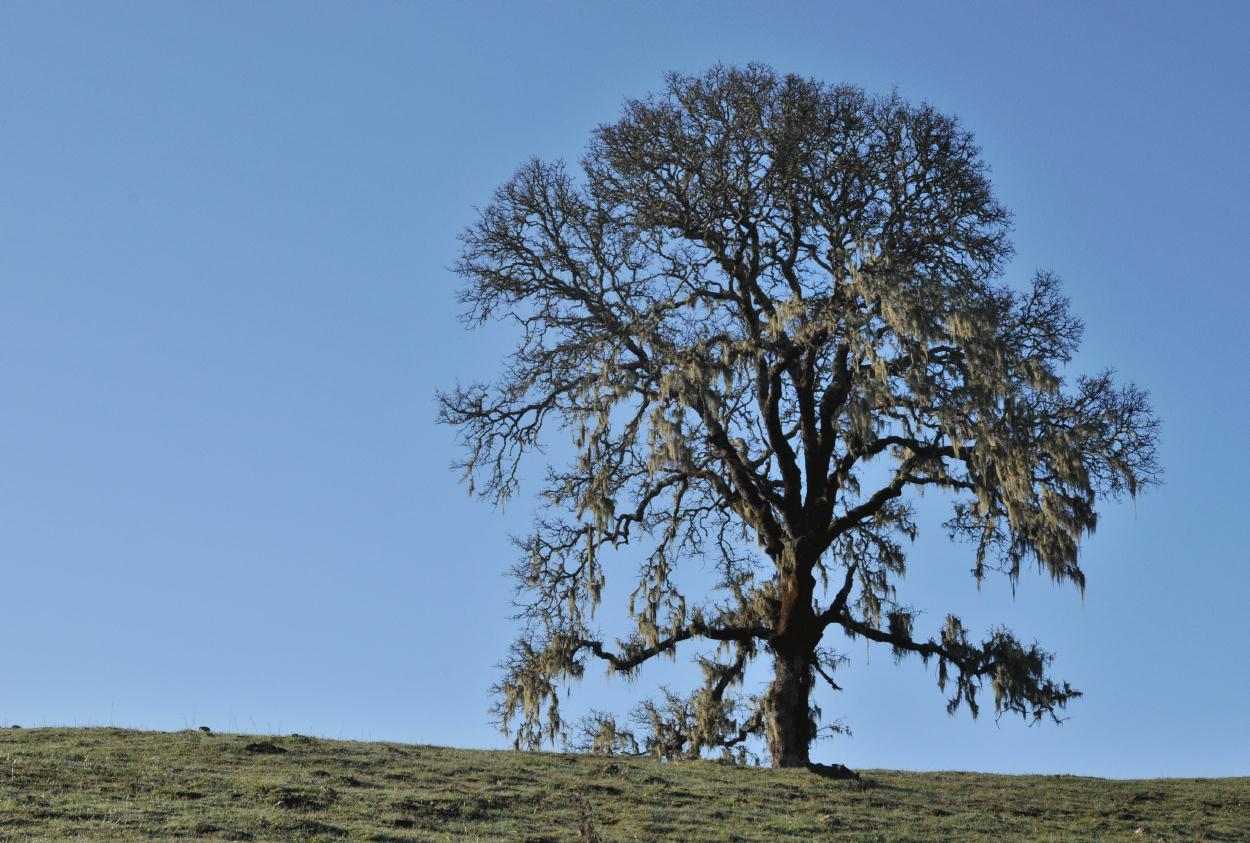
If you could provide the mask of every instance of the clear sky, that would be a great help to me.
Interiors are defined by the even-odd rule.
[[[506,330],[466,334],[454,318],[456,234],[515,167],[530,155],[576,160],[592,126],[616,117],[623,99],[659,88],[664,71],[750,62],[926,101],[960,117],[981,142],[1000,199],[1015,212],[1017,256],[1008,276],[1022,282],[1038,267],[1057,272],[1089,329],[1078,370],[1112,366],[1153,393],[1168,484],[1133,503],[1109,507],[1086,551],[1087,596],[1026,574],[1015,597],[1002,581],[976,592],[966,551],[932,528],[915,545],[904,597],[930,611],[917,622],[927,632],[952,608],[976,631],[1001,622],[1057,651],[1056,672],[1087,692],[1061,727],[947,714],[929,668],[851,643],[843,693],[819,701],[854,733],[818,745],[814,757],[861,767],[1060,772],[1128,777],[1250,774],[1250,462],[1247,232],[1250,228],[1250,5],[1242,3],[312,3],[6,2],[0,8],[0,722],[29,726],[67,724],[287,732],[483,747],[507,745],[487,720],[488,690],[511,637],[508,533],[525,529],[527,491],[504,515],[468,498],[451,471],[453,432],[435,425],[434,389],[491,373],[507,345]],[[622,708],[657,678],[679,685],[694,669],[679,661],[626,686],[592,672],[567,705]]]

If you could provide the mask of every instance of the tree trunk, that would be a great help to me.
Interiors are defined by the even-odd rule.
[[[777,768],[807,767],[809,763],[809,748],[815,736],[810,700],[813,685],[815,649],[820,637],[812,602],[815,580],[811,573],[811,566],[802,564],[798,548],[790,547],[778,566],[787,583],[782,595],[775,635],[769,644],[774,656],[774,679],[768,691],[767,721],[767,739],[772,767]]]
[[[774,644],[775,676],[768,693],[769,704],[768,708],[767,739],[772,767],[777,768],[807,767],[809,763],[809,748],[814,737],[810,700],[813,681],[812,659],[814,654],[809,650],[784,648],[780,649]]]

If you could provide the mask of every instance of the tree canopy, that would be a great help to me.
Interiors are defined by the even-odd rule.
[[[1026,564],[1083,589],[1079,543],[1096,526],[1098,504],[1156,482],[1156,421],[1141,388],[1116,384],[1110,372],[1074,377],[1065,371],[1083,335],[1055,276],[1043,271],[1019,287],[1001,282],[1011,253],[1009,212],[996,201],[977,145],[958,121],[929,106],[753,67],[716,67],[700,76],[670,75],[663,93],[627,102],[620,120],[596,128],[579,168],[534,159],[520,167],[462,236],[461,297],[469,324],[498,319],[516,324],[519,339],[495,383],[460,385],[439,396],[442,419],[458,428],[466,451],[461,467],[473,493],[500,504],[517,491],[520,464],[552,432],[565,431],[577,455],[568,465],[548,465],[531,534],[518,539],[518,603],[525,626],[504,668],[496,714],[523,747],[554,739],[563,731],[561,685],[595,662],[626,675],[692,641],[714,641],[715,651],[698,655],[705,682],[690,698],[671,694],[641,711],[642,737],[603,716],[594,722],[601,747],[691,756],[764,738],[775,766],[805,765],[818,726],[810,695],[817,676],[831,683],[839,657],[823,644],[836,631],[934,661],[951,712],[964,705],[976,715],[982,685],[991,686],[996,711],[1051,718],[1080,692],[1048,675],[1051,654],[999,627],[977,642],[956,616],[925,632],[894,591],[917,531],[913,497],[928,487],[950,499],[949,536],[968,542],[975,578],[1000,570],[1014,581]],[[644,549],[628,607],[634,631],[623,640],[605,641],[593,620],[616,547]],[[710,594],[684,595],[674,581],[677,567],[692,557],[714,561],[720,582]],[[741,688],[746,666],[760,654],[771,658],[775,676],[766,693],[752,695]]]

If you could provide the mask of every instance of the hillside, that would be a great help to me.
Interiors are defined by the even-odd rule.
[[[408,841],[479,840],[558,841],[618,840],[769,841],[791,837],[837,840],[1250,840],[1250,778],[1119,781],[1092,778],[868,771],[861,782],[828,781],[806,772],[732,768],[708,762],[662,764],[649,760],[450,749],[437,747],[282,737],[94,729],[0,729],[0,840],[58,839],[335,840]]]

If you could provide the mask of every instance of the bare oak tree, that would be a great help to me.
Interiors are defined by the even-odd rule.
[[[753,67],[716,67],[700,77],[669,75],[663,94],[628,102],[619,121],[596,129],[579,172],[535,159],[519,169],[465,234],[459,264],[468,323],[510,319],[521,337],[497,383],[460,386],[439,396],[442,420],[459,428],[467,454],[462,466],[471,491],[499,504],[515,493],[520,463],[553,425],[569,433],[577,458],[547,469],[540,510],[515,570],[524,629],[505,666],[496,713],[524,747],[561,735],[560,686],[595,661],[622,675],[701,639],[702,688],[643,709],[649,728],[642,740],[600,717],[606,745],[689,757],[762,736],[775,767],[806,766],[817,727],[811,692],[818,676],[830,682],[838,657],[821,645],[833,629],[932,661],[952,713],[963,703],[976,715],[978,689],[988,681],[997,711],[1051,718],[1080,692],[1048,675],[1051,654],[999,627],[977,644],[954,615],[926,634],[894,593],[917,529],[910,497],[928,488],[951,501],[950,536],[970,541],[977,579],[996,569],[1015,580],[1026,563],[1083,589],[1078,543],[1096,526],[1096,504],[1156,481],[1156,425],[1143,390],[1115,384],[1109,373],[1066,380],[1062,373],[1083,333],[1053,275],[1042,273],[1023,291],[996,284],[1011,253],[1008,213],[995,199],[976,145],[957,121],[928,107]],[[597,633],[591,618],[604,586],[608,551],[628,544],[645,550],[629,609],[635,632],[614,643]],[[687,596],[675,584],[676,567],[691,556],[714,559],[720,583],[712,594]],[[772,685],[755,697],[740,690],[747,664],[762,654],[773,662]]]

